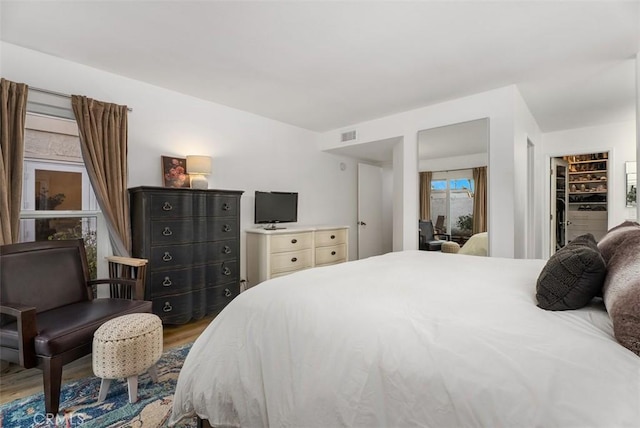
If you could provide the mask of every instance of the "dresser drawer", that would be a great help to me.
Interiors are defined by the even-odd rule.
[[[198,279],[204,278],[204,266],[197,269],[189,268],[164,271],[155,271],[150,274],[149,286],[150,286],[149,294],[152,298],[160,296],[179,293],[191,290],[192,284],[198,282]]]
[[[157,220],[151,222],[151,244],[154,245],[166,243],[175,243],[192,242],[194,234],[194,223],[192,219],[186,220],[167,220]]]
[[[276,274],[281,272],[285,272],[299,270],[311,267],[312,265],[312,253],[311,249],[300,250],[300,251],[281,253],[274,253],[270,256],[271,268],[271,274]]]
[[[331,246],[346,243],[346,229],[336,229],[334,230],[327,230],[317,231],[315,234],[315,243],[316,247],[325,246]]]
[[[206,211],[205,215],[209,216],[218,217],[226,217],[231,216],[236,217],[239,211],[239,198],[230,196],[217,196],[211,197],[207,200]]]
[[[151,248],[151,255],[149,256],[150,264],[149,271],[160,270],[173,269],[184,266],[203,264],[219,261],[236,260],[239,258],[239,242],[236,240],[221,241],[189,244],[159,246]]]
[[[321,247],[316,248],[315,255],[316,260],[315,261],[316,266],[323,265],[333,264],[343,262],[346,260],[346,244],[340,244],[340,245]]]
[[[193,202],[192,195],[187,193],[181,194],[156,194],[152,193],[149,198],[150,200],[150,212],[151,218],[189,217],[193,216]]]
[[[156,220],[152,222],[151,231],[151,245],[167,243],[197,242],[210,241],[215,241],[235,238],[238,233],[238,221],[234,218],[218,218],[214,219],[198,218],[190,218],[192,219],[172,220]]]
[[[194,318],[198,318],[193,316],[192,311],[194,304],[194,295],[190,292],[183,293],[164,296],[152,299],[152,311],[160,317],[165,324],[180,324],[185,323]]]
[[[223,284],[218,286],[208,288],[204,290],[207,312],[212,312],[213,310],[220,309],[228,304],[232,300],[240,294],[240,289],[239,282]]]
[[[274,235],[270,237],[271,241],[271,253],[288,252],[304,249],[310,249],[312,246],[312,233],[299,233],[297,234],[292,234]]]
[[[174,294],[190,290],[202,289],[230,282],[238,282],[239,278],[238,262],[233,261],[196,266],[188,268],[164,271],[153,271],[149,282],[150,286],[150,293],[151,297],[156,297],[165,295]]]

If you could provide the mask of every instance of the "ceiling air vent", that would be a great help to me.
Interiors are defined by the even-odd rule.
[[[352,131],[348,131],[341,133],[341,142],[347,142],[356,140],[356,130],[350,130]]]

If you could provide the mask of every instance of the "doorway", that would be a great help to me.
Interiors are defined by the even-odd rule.
[[[363,163],[358,163],[358,260],[385,253],[383,246],[383,236],[382,231],[384,227],[383,222],[383,173],[381,167]]]
[[[551,225],[550,254],[554,254],[558,250],[579,236],[590,232],[598,242],[606,233],[608,226],[608,203],[609,157],[608,152],[597,152],[593,153],[568,155],[551,159],[551,210],[550,217]]]

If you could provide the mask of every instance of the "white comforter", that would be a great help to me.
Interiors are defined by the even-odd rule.
[[[218,315],[194,344],[181,371],[175,395],[172,422],[196,413],[215,425],[251,427],[414,427],[640,427],[640,358],[614,341],[610,320],[600,303],[577,311],[549,312],[535,306],[535,281],[545,261],[487,258],[431,252],[408,251],[302,272],[264,282],[240,295]]]

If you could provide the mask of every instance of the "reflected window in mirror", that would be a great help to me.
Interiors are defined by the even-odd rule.
[[[626,207],[635,207],[637,204],[637,166],[636,162],[625,162],[626,178]]]
[[[431,182],[430,207],[431,219],[437,232],[450,234],[454,240],[464,243],[473,233],[473,217],[475,186],[473,178],[473,170],[464,170],[441,172],[433,172],[433,177]]]

